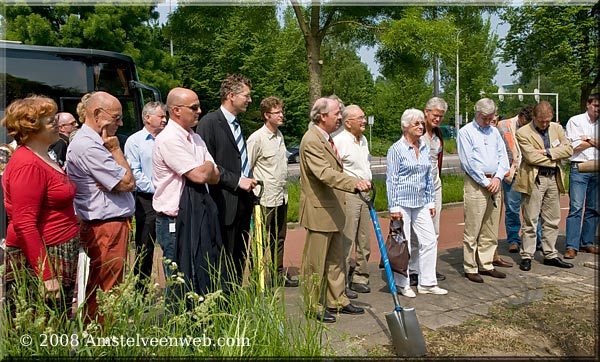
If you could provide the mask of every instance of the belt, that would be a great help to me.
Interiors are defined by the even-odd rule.
[[[176,218],[176,216],[174,216],[168,215],[162,212],[157,212],[157,216],[172,218]]]
[[[539,170],[539,174],[543,176],[551,176],[555,174],[556,172],[556,170],[551,168],[540,168]]]
[[[583,163],[583,161],[571,161],[571,164],[578,164]]]
[[[90,224],[96,224],[112,222],[126,222],[130,220],[130,217],[113,217],[115,218],[102,219],[86,220],[82,220],[83,223]]]
[[[494,176],[494,174],[484,174],[486,178],[493,178]]]

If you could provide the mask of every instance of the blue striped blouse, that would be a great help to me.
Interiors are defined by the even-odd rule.
[[[435,200],[434,189],[432,179],[432,166],[429,156],[430,151],[428,145],[420,139],[419,156],[417,160],[414,148],[410,145],[403,135],[400,140],[393,144],[388,151],[387,156],[387,173],[386,178],[389,212],[400,212],[400,207],[409,208],[418,208],[422,207],[435,208]]]

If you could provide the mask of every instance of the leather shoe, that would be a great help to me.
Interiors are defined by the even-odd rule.
[[[531,259],[522,259],[519,266],[520,270],[525,271],[530,271],[531,269]]]
[[[299,283],[300,282],[296,279],[292,279],[289,274],[284,274],[282,277],[284,282],[284,286],[287,287],[298,287]]]
[[[331,314],[326,310],[322,311],[324,312],[316,312],[315,315],[315,319],[324,323],[335,323],[336,321],[336,317]]]
[[[371,291],[370,287],[367,284],[363,283],[356,283],[352,282],[350,286],[350,289],[356,292],[361,293],[370,293]]]
[[[490,269],[492,270],[480,270],[479,273],[481,275],[492,276],[490,277],[497,278],[506,278],[506,274],[495,269]]]
[[[356,299],[358,298],[358,294],[350,289],[351,288],[345,288],[345,293],[347,298],[350,299]]]
[[[553,266],[561,268],[572,268],[574,265],[571,263],[565,262],[558,257],[554,257],[556,258],[548,259],[544,259],[543,263],[544,265]]]
[[[567,259],[574,259],[576,257],[577,253],[578,252],[574,249],[568,248],[564,255],[564,258]]]
[[[442,281],[446,280],[446,276],[438,272],[436,272],[436,278],[438,281]]]
[[[509,268],[513,267],[513,263],[508,261],[503,260],[501,257],[498,257],[498,259],[494,260],[492,264],[496,267],[502,267]]]
[[[334,313],[338,312],[343,314],[356,315],[364,314],[365,312],[363,308],[355,306],[351,303],[338,309],[336,308],[327,308],[327,311]]]
[[[509,247],[509,252],[512,253],[518,253],[519,251],[519,245],[515,243],[511,243]]]
[[[584,252],[594,254],[598,254],[598,251],[597,247],[593,246],[584,246],[586,247],[581,247],[579,250],[579,252]]]
[[[418,284],[418,274],[410,274],[409,276],[410,282],[410,286],[417,286]]]
[[[465,273],[465,277],[469,279],[471,281],[477,283],[484,283],[483,278],[477,273]]]

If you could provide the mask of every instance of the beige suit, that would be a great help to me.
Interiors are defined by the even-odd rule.
[[[344,293],[344,276],[341,268],[343,261],[343,245],[342,232],[345,220],[344,211],[344,192],[354,192],[357,179],[344,174],[341,162],[334,153],[329,143],[314,125],[305,133],[300,145],[300,156],[301,190],[299,212],[299,223],[308,230],[303,254],[302,269],[305,291],[305,303],[310,310],[319,312],[323,310],[322,293],[323,288],[327,287],[326,300],[327,307],[333,308],[348,305],[349,301]]]
[[[541,212],[542,222],[542,246],[544,257],[549,260],[558,256],[555,245],[558,234],[558,227],[560,220],[560,193],[565,193],[564,180],[564,174],[559,160],[569,158],[573,152],[572,145],[566,137],[562,127],[556,123],[550,123],[548,130],[550,145],[550,156],[545,156],[536,151],[545,149],[543,139],[535,127],[534,121],[530,123],[517,131],[517,139],[522,152],[523,159],[513,187],[514,190],[522,193],[521,205],[524,221],[522,228],[522,236],[521,257],[525,259],[532,259],[536,249],[536,225]],[[539,167],[553,168],[557,171],[555,175],[546,176],[539,173]]]

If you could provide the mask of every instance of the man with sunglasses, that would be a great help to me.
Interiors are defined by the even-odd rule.
[[[61,112],[56,114],[55,118],[57,122],[58,126],[59,134],[59,140],[55,143],[50,146],[50,151],[53,151],[56,157],[57,163],[63,168],[66,160],[66,155],[67,149],[69,142],[69,138],[70,134],[78,128],[78,124],[74,117],[70,113],[66,112]]]
[[[220,172],[220,179],[217,185],[210,186],[210,193],[217,205],[224,247],[227,254],[232,260],[235,269],[227,276],[227,280],[241,285],[246,258],[246,244],[249,237],[250,219],[253,208],[253,196],[250,191],[257,185],[256,180],[252,177],[246,144],[238,117],[242,113],[246,111],[249,104],[252,100],[250,94],[251,80],[244,76],[237,73],[226,77],[220,88],[221,105],[219,109],[209,113],[201,119],[197,127],[197,133],[202,137]]]
[[[67,150],[66,163],[66,172],[77,187],[74,203],[76,213],[81,220],[80,241],[90,259],[90,271],[86,289],[86,304],[84,315],[86,324],[96,319],[102,325],[105,317],[98,315],[98,305],[95,294],[99,288],[106,292],[122,281],[126,255],[128,237],[135,206],[133,194],[135,187],[135,180],[133,174],[121,149],[116,134],[118,128],[122,125],[122,106],[117,98],[105,92],[95,92],[87,101],[85,108],[86,121],[71,142]]]

